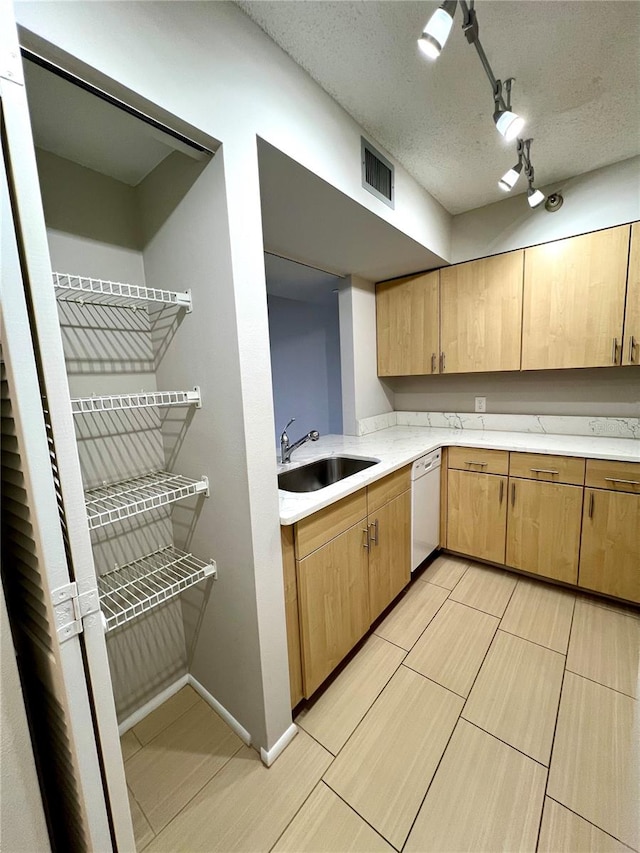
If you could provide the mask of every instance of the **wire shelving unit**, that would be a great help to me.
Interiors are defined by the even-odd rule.
[[[192,311],[192,300],[190,291],[183,292],[164,290],[137,285],[53,272],[53,283],[58,301],[65,301],[83,304],[98,304],[119,307],[137,308],[150,303],[158,303],[186,308],[187,313]]]
[[[217,578],[216,561],[204,562],[189,553],[183,552],[171,546],[167,546],[103,575],[98,580],[98,585],[101,609],[105,619],[105,627],[107,632],[130,621],[160,605],[208,577]]]
[[[163,471],[156,471],[137,477],[87,490],[85,494],[85,500],[89,529],[96,529],[126,518],[164,506],[197,494],[209,495],[209,485],[207,476],[197,480]]]
[[[156,407],[193,406],[201,408],[201,396],[199,387],[195,387],[193,391],[165,391],[143,392],[132,394],[109,395],[71,398],[72,411],[74,415],[107,412]]]

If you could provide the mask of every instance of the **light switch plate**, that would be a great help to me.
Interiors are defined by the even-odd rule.
[[[486,413],[486,397],[481,397],[477,396],[475,399],[475,413]]]

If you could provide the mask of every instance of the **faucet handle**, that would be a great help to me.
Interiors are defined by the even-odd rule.
[[[285,435],[286,433],[286,431],[293,422],[295,422],[296,418],[294,417],[295,418],[291,418],[289,422],[286,425],[281,434],[281,435]]]

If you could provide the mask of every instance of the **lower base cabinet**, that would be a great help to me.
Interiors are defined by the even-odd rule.
[[[369,607],[368,559],[366,547],[367,527],[363,522],[352,527],[297,563],[299,616],[300,622],[305,695],[310,696],[366,632],[370,626]]]
[[[580,566],[578,582],[580,587],[640,603],[640,494],[635,494],[587,488],[585,492],[582,532]]]
[[[583,495],[583,487],[523,479],[509,478],[509,503],[506,546],[506,565],[532,573],[573,584],[577,584]]]
[[[411,539],[411,491],[406,491],[369,516],[369,610],[370,622],[374,621],[396,597],[410,581]]]
[[[448,468],[447,509],[447,548],[451,550],[493,562],[504,563],[507,510],[507,477]]]

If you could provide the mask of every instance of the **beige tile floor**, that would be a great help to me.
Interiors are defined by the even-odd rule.
[[[580,853],[640,851],[640,810],[638,668],[640,653],[640,612],[452,557],[441,556],[419,576],[322,693],[298,713],[299,734],[269,770],[262,765],[255,751],[245,746],[191,688],[185,688],[121,738],[138,850],[195,853],[201,851],[268,851],[322,853],[425,851]]]

